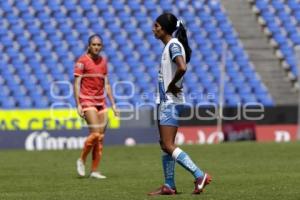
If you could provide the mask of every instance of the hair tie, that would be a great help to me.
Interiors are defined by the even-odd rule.
[[[183,21],[181,20],[177,20],[176,28],[179,28],[181,23],[183,26]]]

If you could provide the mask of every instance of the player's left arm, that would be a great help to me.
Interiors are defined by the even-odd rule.
[[[177,86],[176,85],[176,84],[184,75],[187,69],[186,64],[182,55],[182,51],[180,46],[177,44],[171,44],[170,47],[170,53],[172,61],[176,63],[177,67],[175,74],[173,78],[168,87],[168,88],[167,92],[171,92],[173,95],[177,96],[178,93],[181,92],[181,88]]]
[[[107,74],[105,77],[105,90],[110,102],[111,102],[112,108],[114,112],[115,116],[119,116],[119,111],[117,109],[114,98],[112,92],[110,83]]]
[[[179,55],[181,56],[176,56],[175,60],[176,66],[177,64],[177,69],[173,78],[170,84],[174,84],[174,85],[182,78],[185,73],[187,69],[185,61],[184,62],[183,56]]]

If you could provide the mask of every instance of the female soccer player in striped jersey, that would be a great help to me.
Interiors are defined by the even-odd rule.
[[[103,46],[103,42],[101,36],[97,34],[95,34],[89,37],[87,53],[81,56],[76,62],[74,72],[75,79],[74,84],[74,91],[78,114],[86,120],[89,128],[89,134],[86,140],[80,157],[77,161],[77,171],[80,176],[85,176],[85,165],[87,157],[90,151],[92,151],[92,161],[90,177],[101,179],[106,178],[105,176],[100,173],[97,169],[102,156],[104,133],[107,123],[107,113],[104,89],[112,105],[112,109],[117,117],[118,113],[116,108],[114,99],[112,95],[111,88],[108,80],[107,69],[107,61],[103,56],[99,55]]]
[[[165,46],[162,54],[158,77],[159,104],[158,105],[158,122],[160,137],[160,145],[163,152],[162,157],[162,162],[165,180],[165,184],[157,190],[149,193],[149,195],[172,195],[177,193],[174,180],[174,170],[175,162],[177,162],[194,176],[195,180],[194,182],[195,186],[193,194],[200,194],[204,188],[211,180],[210,176],[202,171],[198,167],[185,152],[178,147],[174,143],[178,127],[178,119],[182,111],[183,104],[185,101],[182,89],[182,81],[187,68],[187,64],[190,60],[191,54],[191,50],[189,46],[185,27],[183,25],[172,13],[164,13],[157,18],[152,29],[155,37],[163,42]]]

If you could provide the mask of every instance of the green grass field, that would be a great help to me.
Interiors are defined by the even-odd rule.
[[[36,152],[14,151],[0,151],[0,200],[54,200],[58,199],[65,200],[71,199],[78,200],[85,200],[92,199],[105,200],[114,199],[118,200],[166,199],[188,199],[233,200],[237,199],[244,200],[252,199],[273,200],[300,199],[300,143],[286,143],[282,144],[268,143],[253,143],[243,142],[239,143],[228,143],[217,145],[207,145],[181,146],[202,169],[210,173],[213,177],[213,181],[199,197],[191,195],[193,188],[193,177],[178,165],[176,167],[176,179],[177,187],[181,194],[174,196],[149,197],[145,194],[163,184],[159,145],[129,147],[117,146],[104,148],[104,157],[101,164],[101,171],[109,178],[105,180],[98,180],[87,178],[78,178],[75,169],[75,163],[80,151],[50,151]]]

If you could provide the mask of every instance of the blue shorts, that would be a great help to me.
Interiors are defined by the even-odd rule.
[[[158,121],[159,125],[163,125],[174,126],[178,127],[179,125],[179,120],[183,109],[183,105],[181,104],[174,104],[176,103],[168,104],[162,103],[158,105]]]

